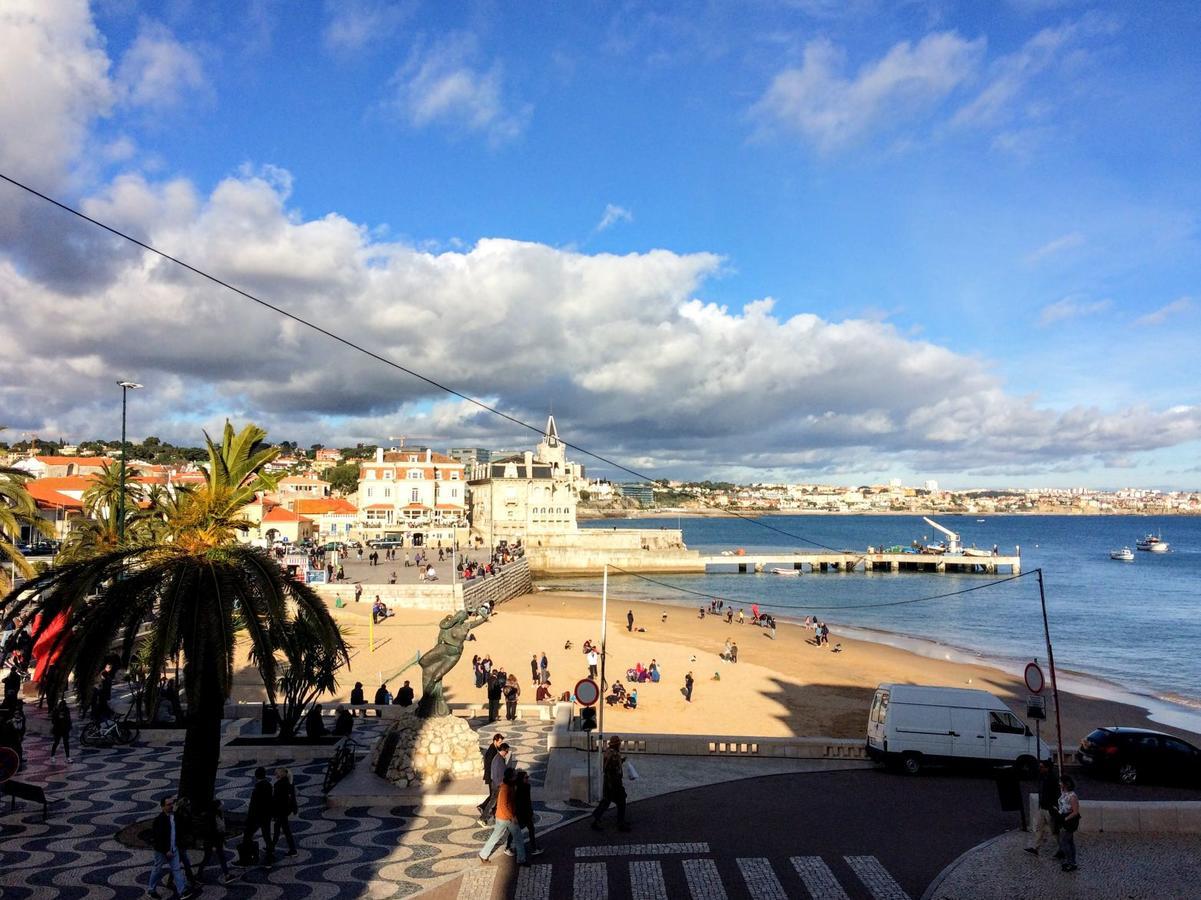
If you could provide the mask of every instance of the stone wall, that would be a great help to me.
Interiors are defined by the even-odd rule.
[[[438,584],[377,584],[365,585],[361,601],[368,611],[377,594],[389,608],[410,609],[423,609],[452,612],[462,608],[462,585]],[[354,585],[348,582],[340,584],[313,585],[319,595],[332,607],[338,594],[348,604],[353,603]]]
[[[599,574],[606,564],[626,570],[671,573],[704,573],[704,564],[698,552],[686,549],[679,529],[599,529],[582,529],[576,533],[532,538],[526,543],[526,552],[531,568],[537,573],[561,575],[580,574]]]

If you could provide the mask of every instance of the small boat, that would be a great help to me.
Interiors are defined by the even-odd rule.
[[[986,520],[982,518],[977,518],[976,521],[978,523],[984,523]]]
[[[775,567],[770,570],[772,574],[783,576],[799,576],[802,574],[801,570],[788,568]]]
[[[1169,544],[1163,540],[1159,535],[1148,534],[1137,541],[1136,546],[1138,550],[1156,553],[1166,553],[1169,549]]]
[[[1110,555],[1111,560],[1126,561],[1134,561],[1134,552],[1128,547],[1124,547],[1120,549],[1111,550],[1109,555]]]
[[[963,549],[963,555],[971,557],[992,557],[994,554],[991,549],[984,549],[973,547]]]

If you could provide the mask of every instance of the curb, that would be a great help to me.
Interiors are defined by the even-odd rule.
[[[921,896],[920,900],[935,900],[935,895],[943,882],[951,875],[954,870],[972,854],[1004,838],[1008,835],[1022,830],[1020,829],[1011,829],[986,840],[970,848],[962,853],[942,869],[931,882]]]

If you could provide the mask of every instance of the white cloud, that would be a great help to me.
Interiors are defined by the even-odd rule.
[[[853,142],[875,129],[924,114],[969,80],[977,72],[985,51],[984,38],[968,41],[953,32],[937,32],[927,35],[915,45],[907,41],[894,45],[882,58],[863,65],[853,77],[844,76],[845,53],[827,39],[816,39],[805,46],[802,67],[787,69],[777,75],[763,97],[752,107],[752,116],[767,128],[781,128],[792,131],[825,152]]]
[[[386,0],[326,0],[325,7],[329,18],[323,32],[323,38],[327,47],[332,51],[348,53],[360,50],[371,44],[384,41],[392,37],[413,11],[411,4]]]
[[[1086,301],[1076,297],[1068,297],[1043,307],[1040,313],[1039,324],[1044,327],[1066,321],[1094,315],[1110,310],[1113,305],[1111,300]]]
[[[1080,232],[1072,232],[1051,240],[1032,251],[1025,258],[1027,263],[1033,264],[1060,253],[1084,245],[1086,239]]]
[[[1192,308],[1192,300],[1187,297],[1181,297],[1155,310],[1136,319],[1135,324],[1141,326],[1156,326],[1162,324],[1169,318],[1186,312]]]
[[[207,83],[199,54],[195,50],[179,42],[164,25],[144,20],[135,40],[122,59],[117,71],[117,82],[125,101],[133,106],[159,110],[176,106],[186,97],[205,90]]]
[[[503,143],[519,136],[529,120],[532,108],[527,105],[512,107],[503,98],[503,69],[498,61],[486,69],[477,68],[472,61],[477,54],[476,42],[470,36],[456,36],[431,46],[418,46],[394,76],[392,84],[394,91],[393,105],[413,127],[422,128],[435,124],[485,134],[492,143]]]
[[[607,204],[600,220],[595,228],[597,232],[603,231],[620,222],[633,222],[633,216],[630,211],[620,206],[612,204]]]

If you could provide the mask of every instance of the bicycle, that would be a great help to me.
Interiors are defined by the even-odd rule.
[[[126,715],[114,715],[103,722],[92,721],[83,726],[79,738],[81,745],[92,747],[110,747],[116,745],[130,745],[138,738],[140,731],[135,725],[130,724]]]
[[[323,793],[327,793],[346,775],[354,768],[357,759],[356,752],[358,748],[358,744],[350,738],[346,737],[336,745],[335,751],[327,766],[323,783]]]

